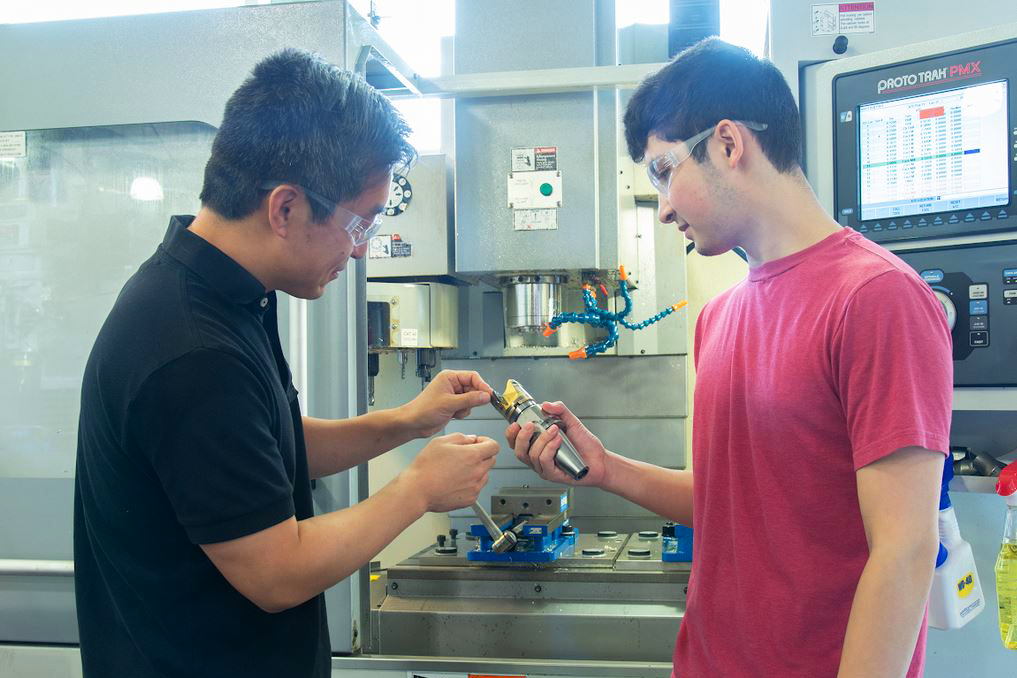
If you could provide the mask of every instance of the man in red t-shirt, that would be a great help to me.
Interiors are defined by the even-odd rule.
[[[659,192],[660,221],[675,224],[706,257],[741,247],[749,260],[749,277],[706,305],[696,324],[693,472],[656,467],[607,450],[562,403],[545,403],[544,410],[560,416],[591,470],[582,483],[611,491],[665,517],[695,527],[695,546],[687,606],[674,651],[674,675],[680,678],[778,676],[782,678],[921,676],[924,662],[925,611],[938,545],[937,504],[951,417],[952,365],[949,333],[941,307],[924,282],[899,258],[832,220],[819,205],[802,172],[799,115],[790,90],[774,65],[741,49],[711,38],[688,50],[641,84],[628,105],[625,124],[630,155],[646,165]],[[518,457],[547,480],[569,482],[552,462],[561,438],[554,428],[527,447],[533,430],[513,425],[505,432]]]

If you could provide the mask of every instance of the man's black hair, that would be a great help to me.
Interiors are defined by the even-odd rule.
[[[259,186],[268,181],[293,182],[341,203],[357,197],[367,185],[392,168],[409,165],[417,155],[407,140],[410,129],[388,99],[358,75],[337,67],[311,53],[295,49],[285,49],[261,61],[227,102],[221,127],[215,137],[200,196],[203,205],[228,219],[241,219],[257,210],[266,194]],[[330,216],[330,210],[309,200],[314,221],[322,222]]]
[[[625,134],[630,156],[637,162],[643,161],[649,136],[654,135],[666,141],[684,140],[726,119],[766,123],[766,131],[753,132],[767,158],[778,171],[786,173],[801,167],[801,132],[799,112],[787,83],[772,62],[758,58],[749,51],[714,38],[707,38],[677,55],[672,62],[642,82],[630,100],[624,118]],[[694,148],[693,157],[699,162],[706,156],[706,142]]]

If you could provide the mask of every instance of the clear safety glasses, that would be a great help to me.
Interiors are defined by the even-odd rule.
[[[381,224],[381,214],[377,215],[373,220],[369,220],[345,209],[333,201],[307,188],[291,182],[275,181],[269,181],[260,185],[260,189],[270,191],[284,184],[296,186],[302,190],[310,200],[316,201],[319,205],[336,214],[346,223],[342,227],[349,235],[355,247],[366,243],[379,231]]]
[[[670,182],[673,172],[679,165],[690,157],[695,147],[710,136],[717,127],[714,125],[682,142],[680,147],[667,152],[655,158],[647,163],[647,172],[652,185],[659,193],[666,194],[670,189]],[[734,121],[751,130],[762,131],[767,128],[767,124],[763,123],[744,121]]]

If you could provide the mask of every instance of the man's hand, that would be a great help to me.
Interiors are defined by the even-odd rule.
[[[462,371],[442,370],[418,396],[401,408],[408,425],[417,437],[428,437],[442,430],[451,419],[463,419],[469,415],[473,407],[489,404],[492,388],[474,371]]]
[[[535,470],[544,479],[559,483],[583,486],[595,486],[618,495],[663,517],[687,525],[692,525],[692,472],[665,468],[628,458],[605,449],[603,445],[563,403],[543,403],[542,410],[561,419],[569,439],[589,467],[589,473],[580,481],[575,481],[554,465],[553,458],[561,442],[556,426],[538,437],[531,446],[532,424],[522,428],[515,423],[506,428],[506,437],[518,459]]]
[[[506,438],[518,459],[532,468],[543,479],[558,483],[587,486],[601,486],[606,477],[607,454],[603,445],[562,402],[548,403],[541,404],[543,412],[561,419],[569,439],[589,467],[589,473],[580,481],[576,481],[554,465],[554,456],[562,442],[557,424],[541,435],[530,445],[534,431],[533,423],[528,423],[521,427],[516,423],[510,425],[505,432]]]
[[[499,447],[496,441],[482,436],[454,433],[431,440],[417,456],[403,474],[424,500],[428,511],[435,512],[444,512],[468,506],[475,501],[488,480],[488,473],[493,466]]]
[[[485,484],[499,448],[495,440],[457,433],[431,440],[403,472],[371,497],[346,509],[319,515],[299,521],[292,517],[264,530],[229,541],[200,545],[205,553],[236,590],[267,612],[276,613],[297,606],[348,576],[373,558],[400,533],[427,511],[446,511],[467,506],[474,502]]]

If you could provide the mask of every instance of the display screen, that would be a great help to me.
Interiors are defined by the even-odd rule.
[[[1007,81],[997,81],[962,88],[859,106],[859,208],[862,221],[921,214],[1003,206],[1009,201]]]

